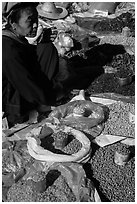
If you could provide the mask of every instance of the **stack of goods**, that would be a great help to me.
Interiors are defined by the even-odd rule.
[[[121,136],[130,137],[135,137],[135,125],[134,121],[130,120],[130,114],[134,116],[135,114],[135,104],[121,102],[121,101],[116,102],[118,103],[114,103],[108,106],[109,108],[109,115],[107,121],[105,123],[105,127],[102,133],[103,134],[105,135],[106,134]]]
[[[131,150],[129,160],[123,163],[118,163],[115,156],[116,152],[118,152],[122,159],[125,154],[129,153],[128,149],[132,148],[128,146],[121,143],[111,145],[107,146],[98,149],[93,157],[91,161],[91,165],[93,172],[93,176],[99,183],[99,187],[103,194],[112,202],[135,202],[135,159],[134,154]]]

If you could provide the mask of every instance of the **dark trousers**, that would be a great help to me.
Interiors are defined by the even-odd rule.
[[[45,75],[50,79],[48,80],[52,80],[54,81],[57,74],[59,70],[59,61],[58,54],[57,50],[53,44],[54,43],[49,42],[47,43],[39,43],[36,47],[37,52],[38,60],[41,66],[41,69]]]

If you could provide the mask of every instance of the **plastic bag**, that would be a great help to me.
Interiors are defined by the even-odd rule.
[[[41,142],[39,138],[33,135],[28,135],[27,139],[28,139],[27,145],[28,149],[30,155],[37,160],[48,162],[79,162],[84,163],[88,161],[90,157],[91,151],[90,140],[86,137],[84,133],[81,132],[70,127],[64,126],[60,127],[62,126],[57,127],[57,126],[50,124],[46,124],[51,128],[52,128],[54,132],[58,132],[62,130],[64,132],[72,134],[77,140],[79,140],[82,145],[81,149],[77,152],[73,154],[69,155],[63,154],[56,154],[46,149],[45,149],[41,146]],[[45,133],[45,137],[47,136]]]
[[[84,170],[82,166],[82,165],[74,163],[60,163],[53,165],[52,168],[57,168],[65,178],[69,186],[72,190],[76,198],[76,202],[99,202],[99,197],[96,191],[96,195],[95,193],[95,188],[92,182],[87,178]]]
[[[19,181],[26,173],[27,167],[28,169],[30,165],[31,166],[34,161],[34,159],[29,155],[27,147],[27,140],[12,141],[8,141],[8,138],[5,138],[7,139],[3,141],[2,146],[2,200],[5,202],[7,198],[6,199],[7,193],[8,191],[11,186]]]
[[[19,202],[17,201],[24,202],[32,201],[39,202],[93,202],[97,202],[101,201],[96,190],[92,182],[87,178],[84,170],[82,166],[82,165],[75,163],[55,163],[46,171],[39,170],[33,166],[32,172],[30,168],[31,175],[25,177],[16,184],[13,185],[10,189],[7,195],[7,198],[9,202]],[[28,191],[25,194],[26,189],[30,191],[31,195],[28,194]],[[15,195],[15,189],[17,189],[16,197]],[[24,190],[24,186],[26,187]],[[28,195],[26,196],[27,193]]]
[[[3,183],[5,186],[9,186],[14,182],[15,182],[21,177],[25,174],[25,167],[31,165],[34,161],[34,160],[29,154],[27,148],[27,141],[16,141],[12,142],[6,141],[8,142],[3,142],[2,157],[2,179]]]
[[[92,128],[96,126],[96,127],[104,121],[105,117],[105,111],[106,111],[101,104],[90,102],[92,101],[82,100],[75,100],[77,101],[72,101],[66,104],[56,107],[49,115],[49,119],[54,120],[54,118],[57,118],[60,122],[61,124],[69,126],[85,132],[93,134],[92,133]],[[99,126],[100,130],[102,130],[103,126]],[[93,135],[94,137],[94,134]]]

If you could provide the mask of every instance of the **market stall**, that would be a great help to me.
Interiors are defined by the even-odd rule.
[[[127,4],[120,4],[116,11],[112,10],[108,13],[104,13],[103,8],[101,13],[90,12],[95,16],[89,17],[89,8],[92,9],[90,4],[61,4],[68,9],[70,15],[66,19],[54,21],[51,21],[40,17],[38,21],[48,28],[55,26],[58,30],[58,35],[54,43],[57,48],[61,58],[65,61],[65,66],[68,66],[67,72],[69,76],[71,75],[79,77],[76,84],[71,81],[73,91],[65,100],[61,102],[47,115],[37,121],[37,113],[33,114],[31,120],[26,123],[16,125],[9,129],[6,118],[3,118],[2,129],[2,202],[135,202],[135,47],[133,4],[127,11]],[[90,71],[87,69],[83,79],[83,87],[77,83],[83,74],[84,67],[90,67]],[[121,29],[116,31],[116,24],[126,18],[125,23]],[[88,76],[93,66],[99,71],[93,77]],[[126,82],[118,82],[119,78],[126,78]],[[104,25],[110,25],[106,29],[104,33]],[[67,80],[65,75],[62,80]],[[62,53],[62,45],[65,49]],[[92,28],[88,26],[89,21]],[[75,11],[79,8],[78,12]]]

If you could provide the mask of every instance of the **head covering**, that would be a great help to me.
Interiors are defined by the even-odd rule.
[[[22,8],[32,5],[35,7],[38,5],[38,2],[2,2],[2,15],[6,16],[5,17],[10,15],[10,13],[14,10],[19,9],[17,8]]]
[[[53,2],[46,2],[42,4],[39,4],[37,7],[38,14],[41,16],[46,17],[46,18],[55,20],[64,18],[68,15],[68,11],[64,8],[59,6],[55,6],[55,3]]]

